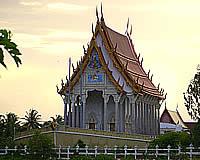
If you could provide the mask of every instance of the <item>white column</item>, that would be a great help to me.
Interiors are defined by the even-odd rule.
[[[131,123],[132,127],[132,133],[136,133],[136,102],[135,101],[131,103],[132,107],[132,117],[131,115],[132,119],[132,125]]]
[[[108,130],[107,125],[107,105],[109,98],[109,96],[108,95],[104,95],[104,113],[103,117],[104,115],[103,120],[104,120],[103,125],[104,131],[107,131]]]
[[[75,104],[74,106],[75,101],[74,100],[74,96],[73,96],[71,101],[72,115],[72,127],[75,127]]]
[[[115,96],[114,98],[115,104],[115,131],[118,132],[119,132],[119,101],[120,97],[119,96]]]
[[[85,117],[85,112],[86,102],[86,98],[85,94],[82,98],[82,113],[83,111],[82,116],[82,127],[85,128],[86,128]]]

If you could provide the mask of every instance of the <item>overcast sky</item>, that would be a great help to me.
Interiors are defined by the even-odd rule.
[[[13,41],[17,43],[19,48],[23,55],[22,58],[23,65],[17,68],[10,57],[6,55],[7,70],[0,66],[0,114],[13,112],[22,117],[29,108],[37,109],[44,119],[49,119],[49,117],[59,114],[63,115],[63,104],[62,100],[56,92],[56,84],[61,84],[60,80],[66,76],[68,70],[67,65],[68,58],[72,57],[73,63],[77,61],[83,53],[82,46],[87,44],[91,37],[91,25],[96,23],[95,10],[96,6],[100,7],[100,1],[96,0],[75,0],[0,0],[0,28],[5,28],[11,30],[13,34]],[[196,67],[200,59],[200,12],[199,8],[200,4],[200,0],[137,0],[109,1],[102,1],[105,20],[108,26],[121,33],[125,33],[128,16],[130,18],[130,22],[133,26],[133,30],[132,37],[136,50],[144,59],[143,65],[146,71],[150,69],[153,74],[153,81],[156,86],[160,83],[162,88],[164,88],[168,95],[166,100],[168,109],[175,110],[177,105],[180,112],[184,119],[188,120],[189,117],[184,106],[183,95],[190,81],[193,77],[196,71]]]

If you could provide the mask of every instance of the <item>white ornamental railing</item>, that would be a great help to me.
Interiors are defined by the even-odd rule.
[[[97,146],[90,148],[86,145],[84,148],[80,148],[78,145],[74,148],[69,147],[71,146],[66,147],[62,147],[60,146],[56,148],[53,148],[56,154],[57,159],[69,159],[74,156],[82,155],[87,156],[91,156],[95,157],[99,155],[109,155],[114,156],[115,159],[130,156],[134,159],[156,158],[157,158],[161,156],[166,157],[168,160],[173,159],[174,156],[181,157],[181,156],[185,156],[191,160],[195,157],[195,158],[199,157],[200,159],[200,147],[196,148],[195,149],[191,143],[190,146],[184,149],[183,150],[180,146],[177,148],[172,148],[169,144],[167,148],[164,149],[160,148],[157,144],[156,148],[139,148],[136,146],[132,148],[127,147],[126,145],[122,148],[117,147],[119,146],[115,146],[112,148],[105,146],[104,148],[100,148]],[[20,149],[16,147],[12,149],[10,149],[7,147],[0,149],[0,156],[3,155],[11,155],[17,152],[18,153],[23,156],[24,155],[26,155],[30,153],[29,148],[28,150],[26,145],[24,148]],[[36,154],[38,153],[33,153]]]

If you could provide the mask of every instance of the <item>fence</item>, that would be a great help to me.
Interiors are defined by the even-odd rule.
[[[195,157],[195,158],[200,157],[200,147],[196,148],[194,148],[192,144],[190,146],[185,149],[184,150],[180,147],[173,149],[170,145],[165,149],[161,149],[157,144],[156,148],[152,149],[148,148],[137,148],[137,146],[133,147],[135,148],[130,148],[126,146],[125,145],[122,149],[116,146],[114,148],[110,148],[106,146],[103,148],[98,148],[98,146],[93,147],[95,148],[90,148],[87,146],[83,147],[85,148],[80,148],[78,145],[74,148],[69,147],[71,146],[66,147],[62,147],[54,148],[52,149],[56,151],[56,155],[57,159],[69,159],[73,156],[76,155],[80,155],[91,156],[95,157],[99,155],[109,155],[114,156],[115,159],[122,157],[126,157],[131,156],[133,160],[134,159],[157,158],[161,156],[164,157],[169,160],[173,158],[175,156],[179,156],[184,155],[190,159],[191,160]],[[29,151],[25,145],[24,148],[20,149],[16,147],[14,149],[10,149],[7,147],[3,148],[5,149],[0,149],[0,156],[2,155],[6,155],[13,154],[17,152],[21,155],[25,155],[29,154]]]

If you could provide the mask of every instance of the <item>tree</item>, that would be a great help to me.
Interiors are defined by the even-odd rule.
[[[39,131],[36,131],[32,137],[33,138],[30,138],[28,142],[28,146],[30,149],[31,158],[35,160],[36,159],[45,159],[45,160],[50,158],[52,156],[53,152],[52,148],[54,147],[53,142],[53,141],[48,135],[40,133]]]
[[[6,50],[14,60],[18,68],[21,63],[22,65],[21,59],[19,57],[21,54],[19,50],[18,51],[17,46],[13,41],[12,43],[11,38],[12,36],[11,31],[8,31],[4,29],[0,29],[0,64],[4,66],[6,69],[7,67],[4,61],[4,50]]]
[[[188,113],[191,117],[194,120],[198,120],[200,117],[200,65],[198,65],[197,70],[197,72],[194,77],[191,81],[186,92],[185,94],[184,92],[184,98],[185,102],[184,103],[187,109]]]
[[[191,134],[192,132],[192,137],[193,145],[197,147],[199,147],[200,141],[200,119],[198,122],[192,130]]]
[[[180,145],[183,148],[188,147],[191,143],[191,138],[189,134],[185,132],[170,132],[160,135],[150,143],[149,147],[151,148],[155,148],[157,144],[159,147],[160,148],[167,148],[168,144],[169,146],[170,144],[171,148],[176,148]]]
[[[41,117],[42,116],[37,113],[39,112],[33,109],[30,109],[28,113],[26,110],[26,113],[25,118],[21,118],[23,119],[27,122],[24,123],[24,128],[25,126],[28,130],[40,128],[41,126],[41,124],[39,122],[41,118]]]
[[[18,116],[13,113],[9,113],[5,115],[1,115],[0,118],[0,147],[6,147],[4,146],[13,147],[14,145],[15,131],[19,130],[20,128],[20,121],[18,121]]]

